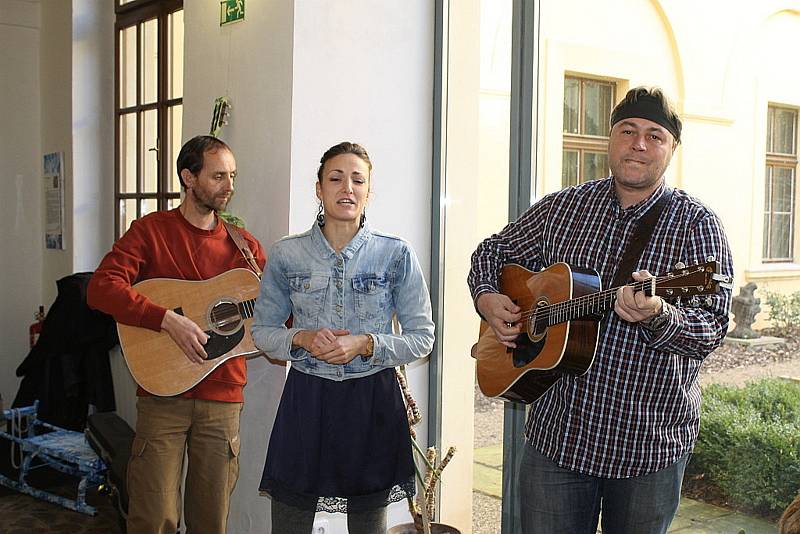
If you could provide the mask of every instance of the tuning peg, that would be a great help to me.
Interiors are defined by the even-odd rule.
[[[716,259],[713,255],[709,255],[706,259],[707,262],[711,262],[716,261]]]
[[[674,268],[677,269],[684,269],[686,266],[683,262],[679,261],[675,264]]]
[[[713,299],[709,296],[705,298],[705,304],[707,307],[711,307],[713,303]]]

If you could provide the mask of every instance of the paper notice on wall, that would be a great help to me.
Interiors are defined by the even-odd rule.
[[[53,249],[64,250],[63,230],[64,224],[64,191],[63,152],[44,154],[43,161],[43,169],[45,209],[45,244],[47,249]]]

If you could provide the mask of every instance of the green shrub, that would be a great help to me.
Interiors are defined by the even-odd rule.
[[[725,493],[733,504],[765,515],[778,515],[800,493],[800,384],[774,379],[764,379],[741,388],[719,385],[710,385],[704,389],[699,436],[689,468],[689,474],[702,474]]]
[[[765,298],[766,302],[769,306],[769,317],[775,327],[780,330],[791,330],[800,326],[800,290],[789,295],[765,291]]]

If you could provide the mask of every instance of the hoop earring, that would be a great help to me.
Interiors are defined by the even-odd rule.
[[[360,227],[363,228],[365,224],[366,220],[366,215],[365,211],[363,211],[360,217]]]
[[[323,206],[321,202],[320,202],[318,206],[318,211],[316,216],[316,220],[319,227],[324,227],[325,223],[325,218]]]

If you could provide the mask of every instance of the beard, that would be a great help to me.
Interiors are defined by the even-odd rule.
[[[199,208],[204,208],[209,211],[224,211],[230,199],[230,194],[214,194],[208,191],[201,189],[192,189],[191,192],[194,197],[195,203]]]

